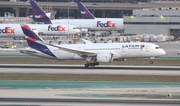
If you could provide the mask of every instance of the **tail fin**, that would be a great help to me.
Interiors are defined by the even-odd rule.
[[[34,33],[28,25],[24,25],[23,27],[22,25],[22,30],[24,34],[28,44],[31,48],[37,49],[41,46],[39,45],[43,45],[38,43],[43,41],[42,40],[42,39]]]
[[[35,0],[30,0],[30,3],[33,10],[33,14],[31,15],[32,19],[36,22],[44,22],[46,24],[52,24],[50,20],[50,19],[43,10],[37,3]]]
[[[25,25],[21,27],[24,34],[25,34],[28,45],[32,48],[42,52],[50,56],[55,57],[56,57],[47,46],[39,36],[34,33],[28,25]]]
[[[80,11],[81,15],[83,19],[95,19],[95,18],[92,14],[81,2],[77,2],[78,7]]]

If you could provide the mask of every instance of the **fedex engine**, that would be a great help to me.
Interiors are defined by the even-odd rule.
[[[113,62],[113,54],[109,52],[104,52],[106,53],[101,53],[97,54],[97,58],[96,56],[98,62]]]
[[[88,31],[88,29],[82,29],[84,28],[80,29],[81,33],[87,33]]]

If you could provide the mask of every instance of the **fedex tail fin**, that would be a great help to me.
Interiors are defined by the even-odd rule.
[[[43,53],[52,57],[56,57],[47,46],[39,36],[31,30],[31,28],[27,25],[25,25],[21,27],[24,34],[26,38],[27,42],[30,47],[39,51]]]
[[[30,3],[33,10],[33,14],[29,17],[33,17],[31,18],[36,22],[42,22],[46,24],[52,24],[49,16],[47,16],[47,15],[43,10],[37,3],[35,0],[30,0]]]
[[[95,19],[95,18],[92,14],[81,2],[77,2],[78,7],[80,11],[81,15],[83,19]]]

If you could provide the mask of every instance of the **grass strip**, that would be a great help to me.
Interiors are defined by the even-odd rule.
[[[0,80],[46,80],[63,81],[109,81],[126,82],[180,82],[180,76],[168,76],[162,75],[164,76],[156,75],[111,75],[89,74],[43,74],[21,73],[0,73]]]

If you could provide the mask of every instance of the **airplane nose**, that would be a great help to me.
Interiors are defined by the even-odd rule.
[[[76,29],[76,32],[79,33],[81,31],[78,29]]]
[[[165,55],[166,53],[163,49],[162,51],[162,55]]]

